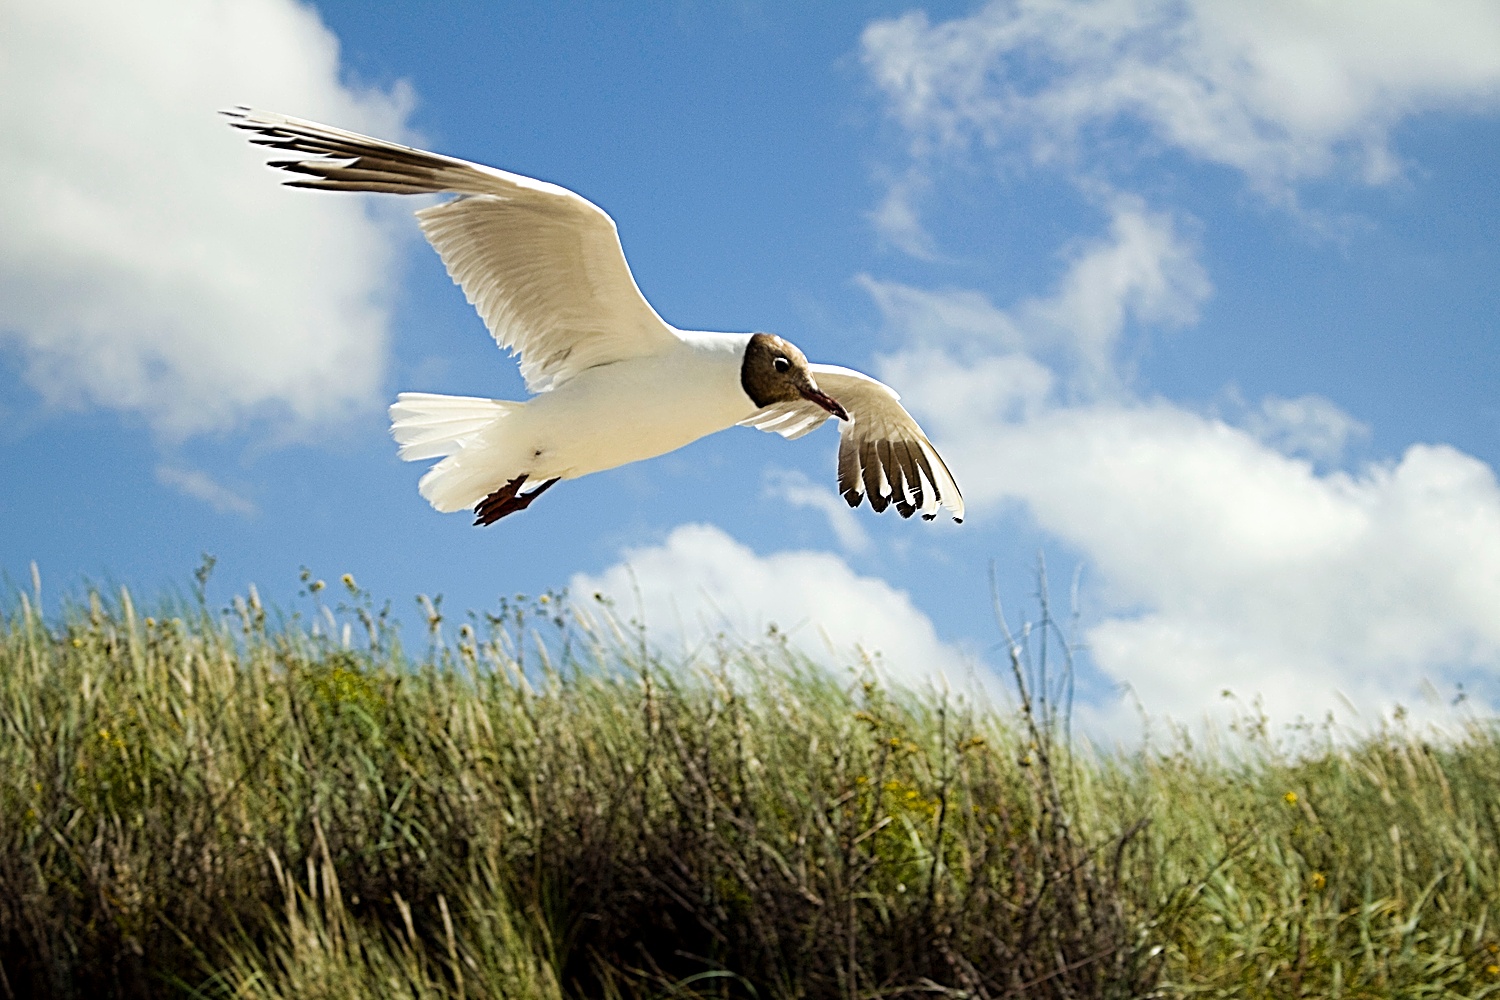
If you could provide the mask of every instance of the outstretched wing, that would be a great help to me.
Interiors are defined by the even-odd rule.
[[[242,108],[225,112],[233,126],[258,134],[250,142],[313,157],[271,160],[271,165],[299,176],[288,185],[320,189],[407,194],[452,193],[459,197],[416,212],[421,228],[498,343],[518,355],[522,375],[531,391],[544,391],[590,367],[666,351],[678,340],[676,331],[658,316],[634,283],[613,220],[592,202],[563,187],[493,168],[290,117]]]
[[[946,507],[958,523],[963,520],[965,508],[961,493],[944,461],[915,421],[899,402],[899,395],[887,385],[857,371],[833,365],[814,364],[809,367],[819,388],[843,406],[851,418],[842,424],[838,463],[838,484],[841,495],[854,508],[867,496],[874,511],[882,512],[893,503],[903,518],[919,512],[926,521],[935,518],[939,507]],[[740,423],[795,439],[813,431],[829,418],[828,412],[811,401],[799,400],[765,407]]]

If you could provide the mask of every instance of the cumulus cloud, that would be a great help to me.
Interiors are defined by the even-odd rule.
[[[1331,460],[1363,426],[1323,398],[1269,399],[1240,426],[1163,400],[1121,397],[1065,398],[1052,369],[1008,344],[1032,339],[1024,318],[1046,310],[1002,310],[963,293],[946,308],[936,292],[878,297],[907,347],[881,360],[880,375],[903,388],[904,399],[924,420],[957,471],[977,517],[1003,504],[1021,505],[1038,526],[1083,556],[1095,581],[1096,619],[1085,636],[1095,665],[1138,696],[1149,712],[1194,719],[1228,686],[1247,699],[1259,695],[1272,718],[1288,721],[1354,706],[1369,720],[1398,703],[1420,703],[1424,682],[1448,683],[1500,656],[1500,624],[1491,611],[1500,600],[1500,489],[1489,466],[1448,446],[1417,444],[1397,460],[1321,470],[1311,459]],[[964,357],[955,349],[952,316],[983,316],[987,308],[995,318],[990,355]],[[1115,728],[1132,724],[1130,711],[1097,714]],[[1121,295],[1119,284],[1099,280],[1092,295]],[[1076,268],[1060,289],[1090,280]],[[982,329],[969,325],[970,343],[983,342]]]
[[[1193,242],[1182,234],[1183,226],[1169,213],[1148,210],[1138,198],[1122,195],[1110,199],[1108,235],[1076,242],[1066,255],[1067,267],[1056,288],[1048,295],[1028,298],[1003,311],[978,291],[957,289],[934,292],[862,276],[855,279],[871,295],[889,323],[901,331],[909,343],[950,348],[952,355],[976,362],[1005,350],[1052,361],[1054,368],[1069,371],[1073,389],[1092,396],[1119,389],[1117,349],[1126,327],[1184,326],[1196,320],[1200,305],[1211,295],[1212,287],[1199,262]],[[904,371],[902,377],[923,377],[919,371]],[[960,374],[949,370],[944,378]]]
[[[1227,0],[1196,0],[1167,4],[1143,0],[993,0],[971,15],[934,23],[921,11],[872,23],[862,36],[862,60],[920,155],[975,144],[1001,147],[1021,138],[1040,162],[1075,157],[1122,124],[1145,126],[1157,143],[1241,172],[1266,193],[1346,166],[1369,183],[1382,183],[1398,173],[1398,158],[1389,145],[1392,127],[1415,112],[1500,104],[1500,9],[1486,0],[1460,0],[1435,6],[1410,0],[1347,0],[1313,4],[1292,0],[1248,4]]]
[[[958,690],[985,687],[984,668],[938,637],[931,620],[914,606],[908,596],[880,579],[857,575],[840,557],[825,551],[784,551],[761,556],[710,524],[689,524],[675,528],[661,544],[624,550],[618,563],[597,574],[576,574],[568,586],[576,598],[587,599],[597,593],[609,598],[623,617],[640,617],[655,642],[678,653],[704,649],[719,633],[752,640],[766,636],[772,625],[807,655],[834,668],[860,664],[864,654],[878,655],[881,673],[895,682],[918,688],[945,681]]]
[[[1259,400],[1234,421],[1143,394],[1121,362],[1123,340],[1158,327],[1191,325],[1213,288],[1198,260],[1192,221],[1117,190],[1129,170],[1164,150],[1238,171],[1260,193],[1293,204],[1299,184],[1330,175],[1379,185],[1400,173],[1391,131],[1417,112],[1500,107],[1500,7],[1478,0],[1434,6],[1403,0],[1237,3],[1226,0],[992,0],[970,15],[934,22],[920,11],[872,23],[861,40],[864,63],[911,143],[897,196],[918,189],[923,170],[944,156],[981,150],[1060,168],[1109,218],[1107,233],[1071,244],[1053,290],[1002,307],[970,288],[932,290],[861,277],[901,348],[879,360],[880,377],[898,386],[958,472],[976,521],[1013,506],[1083,559],[1094,582],[1088,645],[1094,665],[1139,696],[1148,712],[1195,719],[1228,687],[1281,722],[1354,707],[1368,718],[1481,670],[1492,672],[1500,651],[1500,489],[1489,466],[1446,445],[1419,444],[1383,461],[1347,464],[1347,447],[1369,431],[1320,395]],[[1128,728],[1132,714],[1124,701],[1089,708],[1098,723]],[[911,244],[929,238],[910,198],[897,221]]]
[[[1262,400],[1258,409],[1248,417],[1245,423],[1246,428],[1274,448],[1287,454],[1302,455],[1317,461],[1334,462],[1340,459],[1349,443],[1369,436],[1369,428],[1340,409],[1328,399],[1314,395],[1306,395],[1295,399],[1268,397]]]
[[[290,0],[146,0],[126,5],[57,0],[0,5],[0,278],[0,340],[16,351],[25,380],[53,405],[111,407],[140,414],[159,431],[172,436],[225,429],[252,415],[270,416],[292,434],[376,403],[384,369],[388,329],[384,294],[392,275],[393,239],[357,198],[321,197],[280,187],[254,151],[212,112],[248,102],[379,134],[399,136],[410,99],[406,91],[358,90],[342,84],[337,42],[312,9]]]

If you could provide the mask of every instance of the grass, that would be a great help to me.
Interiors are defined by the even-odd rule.
[[[143,616],[126,593],[89,598],[48,619],[23,595],[0,615],[0,997],[710,997],[1481,997],[1500,993],[1500,737],[1488,724],[1437,744],[1401,730],[1284,753],[1262,732],[1210,751],[1189,745],[1106,754],[1071,745],[1048,693],[1041,647],[1014,652],[1023,707],[1002,712],[943,697],[886,690],[861,663],[840,676],[812,667],[779,642],[724,642],[689,666],[657,663],[635,629],[578,621],[555,595],[507,602],[454,628],[429,601],[423,654],[406,653],[389,615],[347,577],[336,598],[309,579],[313,615],[274,620],[251,591],[220,613],[191,598]]]

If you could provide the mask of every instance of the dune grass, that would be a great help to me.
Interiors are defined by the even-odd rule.
[[[349,579],[328,589],[309,579],[310,614],[275,620],[251,592],[221,612],[189,597],[143,615],[123,591],[45,617],[21,594],[0,621],[0,989],[4,997],[879,997],[917,994],[984,997],[1483,997],[1500,990],[1500,738],[1486,725],[1439,744],[1400,731],[1290,754],[1254,734],[1228,749],[1171,748],[1106,754],[1071,745],[1021,646],[1015,649],[1024,707],[1007,711],[884,688],[862,663],[839,675],[809,665],[779,641],[725,641],[689,665],[657,663],[642,636],[604,616],[581,623],[557,595],[511,601],[455,626],[427,601],[421,655],[405,651],[389,615]]]

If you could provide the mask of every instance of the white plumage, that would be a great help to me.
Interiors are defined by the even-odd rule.
[[[228,113],[232,125],[255,133],[252,142],[311,158],[272,160],[272,165],[297,175],[292,186],[368,192],[455,194],[454,199],[416,212],[422,230],[499,345],[515,353],[532,398],[524,402],[404,392],[390,408],[393,435],[405,460],[441,459],[420,479],[419,491],[440,512],[474,508],[483,524],[523,508],[554,483],[663,454],[709,434],[741,423],[797,439],[835,415],[844,419],[839,458],[839,490],[852,507],[867,495],[877,512],[893,503],[904,517],[918,512],[930,520],[942,506],[962,520],[963,498],[941,458],[889,387],[855,370],[809,363],[794,346],[772,336],[678,331],[660,318],[635,285],[612,218],[585,198],[555,184],[306,121],[242,108]]]

